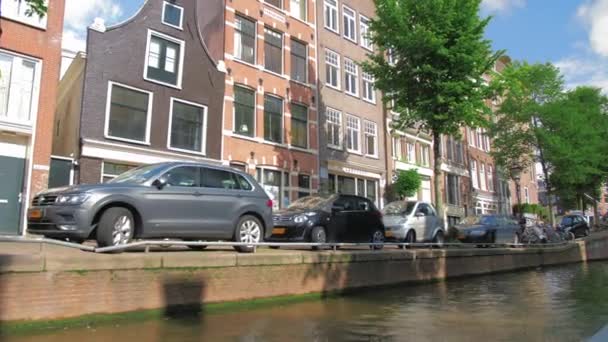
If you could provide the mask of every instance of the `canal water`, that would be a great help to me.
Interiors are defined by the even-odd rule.
[[[454,280],[448,282],[374,290],[338,298],[214,314],[202,312],[198,315],[157,319],[141,322],[117,322],[80,328],[49,331],[26,335],[3,336],[2,341],[12,342],[107,341],[115,342],[152,341],[173,342],[196,341],[519,341],[584,341],[608,324],[608,262],[597,262]]]

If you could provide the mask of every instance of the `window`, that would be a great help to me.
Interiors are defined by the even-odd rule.
[[[475,160],[471,160],[471,175],[472,185],[474,189],[478,189],[479,187],[477,169],[477,163]]]
[[[162,19],[162,23],[182,30],[183,14],[183,8],[174,4],[169,3],[165,1],[163,4]]]
[[[305,197],[310,195],[311,181],[310,175],[300,174],[298,176],[298,198],[300,198]]]
[[[485,136],[483,137],[485,137],[486,147],[486,152],[489,152],[491,149],[491,145],[490,138],[487,134],[487,132],[485,132]]]
[[[481,190],[487,190],[486,181],[485,164],[481,163],[480,164],[480,168],[479,172],[480,178],[480,186]]]
[[[459,197],[460,199],[459,190],[459,178],[457,175],[447,174],[446,178],[447,188],[447,203],[451,205],[459,205]]]
[[[370,102],[375,104],[376,102],[375,90],[374,85],[374,79],[372,75],[368,73],[364,72],[362,74],[363,86],[362,91],[363,99]]]
[[[354,178],[342,176],[338,176],[338,193],[342,194],[351,195],[356,195],[356,179]]]
[[[207,107],[197,104],[191,103],[176,99],[172,99],[171,103],[170,130],[170,148],[189,151],[205,153],[206,133],[206,123]]]
[[[289,192],[284,188],[289,186],[289,178],[288,173],[284,173],[280,171],[264,169],[265,168],[256,168],[256,178],[258,182],[266,192],[270,195],[273,202],[273,209],[277,210],[281,208],[286,208],[289,204]]]
[[[340,56],[336,53],[329,50],[325,50],[326,77],[326,84],[330,86],[338,89],[340,88],[339,79],[340,60]]]
[[[39,83],[36,76],[39,71],[39,63],[25,58],[0,52],[0,121],[8,121],[24,123],[30,123],[33,119],[33,110],[37,101],[36,96]],[[3,8],[5,2],[2,2]]]
[[[264,42],[265,48],[265,68],[270,71],[281,74],[283,70],[283,53],[282,49],[283,45],[282,39],[283,41],[282,33],[266,28],[264,30],[265,34],[265,38]]]
[[[148,143],[149,139],[149,127],[151,111],[152,98],[152,94],[148,92],[134,88],[125,86],[110,82],[105,126],[106,136],[113,138],[121,139],[134,142]]]
[[[476,141],[475,132],[473,128],[468,128],[469,136],[469,145],[474,147]]]
[[[415,144],[411,142],[407,142],[406,146],[407,150],[407,161],[412,164],[414,164],[416,163]]]
[[[234,175],[241,190],[249,191],[253,190],[253,187],[251,183],[243,176],[238,174],[234,174]]]
[[[339,32],[338,25],[338,15],[337,0],[324,0],[324,14],[325,28],[333,31],[337,33]]]
[[[399,137],[392,137],[392,141],[393,157],[397,159],[397,160],[401,160],[402,158],[401,142],[401,138]]]
[[[376,181],[370,180],[366,180],[366,197],[372,201],[374,203],[376,203],[377,194],[377,190]]]
[[[477,137],[476,146],[477,148],[482,149],[483,147],[483,139],[482,132],[481,128],[477,128],[476,131],[476,139]]]
[[[291,42],[291,79],[299,82],[306,83],[307,81],[307,48],[306,44],[297,41],[292,39]]]
[[[174,187],[200,187],[200,170],[198,167],[188,166],[180,166],[172,169],[163,175],[167,181],[167,186]]]
[[[241,86],[234,86],[234,132],[238,134],[253,137],[255,134],[255,91]]]
[[[447,160],[452,161],[454,160],[453,149],[453,137],[451,136],[446,136],[445,139],[446,142],[445,151],[446,149],[445,154],[447,158]]]
[[[256,31],[256,23],[241,16],[237,15],[235,18],[235,26],[234,49],[234,57],[245,62],[253,64],[255,63],[255,53]]]
[[[462,143],[458,140],[456,140],[455,143],[455,149],[456,159],[455,161],[460,164],[462,164],[464,163],[463,154],[463,150]]]
[[[361,46],[369,50],[373,50],[373,48],[371,40],[369,36],[369,28],[370,20],[364,16],[360,16],[360,34]]]
[[[343,5],[343,27],[344,37],[355,42],[356,42],[356,26],[355,22],[356,15],[355,11]]]
[[[351,115],[347,115],[346,118],[347,130],[346,134],[347,144],[347,150],[351,152],[360,152],[359,140],[360,132],[360,122],[359,118]]]
[[[27,15],[29,7],[29,5],[26,1],[22,0],[4,0],[0,2],[0,10],[2,17],[8,18],[14,20],[30,25],[45,29],[47,25],[47,17],[46,15],[41,18],[37,15],[33,15],[29,16]],[[48,5],[48,1],[45,1],[45,5],[49,6]]]
[[[364,121],[364,132],[366,148],[366,155],[371,156],[377,156],[377,124],[369,121]]]
[[[133,165],[115,163],[111,162],[104,161],[102,164],[102,177],[101,182],[105,183],[114,178],[125,172],[137,167]]]
[[[182,63],[184,42],[170,37],[149,31],[148,36],[147,58],[145,68],[145,79],[167,85],[181,87],[181,69]]]
[[[421,145],[421,164],[424,166],[430,166],[430,147],[427,145]]]
[[[292,16],[293,16],[301,20],[306,21],[307,19],[307,0],[291,0],[290,3],[290,9]]]
[[[307,107],[298,104],[292,103],[291,106],[291,145],[298,147],[304,148],[308,148],[308,111]]]
[[[358,95],[358,66],[351,60],[345,57],[344,61],[345,73],[345,89],[346,93],[356,96]]]
[[[435,213],[433,209],[428,205],[424,203],[420,203],[416,211],[417,213],[421,213],[425,216],[435,216]]]
[[[493,167],[489,165],[488,164],[487,171],[487,176],[488,190],[493,192],[494,190],[494,186],[493,171]]]
[[[525,203],[528,203],[529,205],[530,201],[529,191],[528,187],[524,187],[524,193]]]
[[[240,190],[240,182],[237,182],[237,178],[235,174],[231,172],[225,170],[221,170],[208,168],[204,168],[202,186],[207,188],[211,188],[233,190]]]
[[[282,143],[282,136],[283,108],[283,101],[279,98],[265,94],[264,99],[264,139],[271,142]]]
[[[326,108],[326,119],[327,131],[328,145],[337,148],[342,148],[342,138],[341,134],[342,122],[342,113],[330,108]]]
[[[283,4],[282,0],[264,0],[264,2],[271,5],[281,9],[283,8]]]
[[[361,196],[364,197],[366,188],[365,187],[365,180],[363,179],[358,179],[356,180],[357,186],[357,196]]]

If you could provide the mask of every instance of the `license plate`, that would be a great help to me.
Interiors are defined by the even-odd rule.
[[[272,234],[275,235],[284,235],[286,232],[286,228],[275,228],[272,230]]]
[[[392,231],[386,231],[385,233],[385,237],[392,237],[394,236]]]
[[[38,219],[42,218],[42,210],[38,209],[34,209],[29,211],[29,218],[34,219]]]

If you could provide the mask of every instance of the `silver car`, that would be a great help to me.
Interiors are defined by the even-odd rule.
[[[432,204],[419,201],[396,201],[386,205],[383,210],[383,222],[385,226],[385,235],[387,241],[392,241],[412,243],[417,242],[432,242],[441,244],[444,242],[445,232],[441,220]]]
[[[82,185],[59,189],[52,189],[36,195],[28,212],[28,232],[52,238],[68,239],[79,242],[89,239],[95,239],[99,246],[115,246],[128,243],[135,238],[171,238],[187,240],[233,240],[237,242],[259,242],[272,233],[272,202],[259,184],[248,174],[226,167],[197,163],[171,162],[144,166],[131,170],[104,184]],[[253,246],[236,248],[243,252],[252,252]]]

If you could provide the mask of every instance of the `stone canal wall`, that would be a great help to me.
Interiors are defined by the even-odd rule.
[[[410,283],[517,270],[526,268],[603,259],[608,259],[608,233],[599,233],[587,239],[565,246],[533,249],[513,248],[488,249],[400,250],[388,248],[382,251],[340,251],[336,252],[284,251],[262,250],[255,254],[247,255],[221,251],[193,252],[128,253],[116,255],[102,255],[72,250],[67,252],[56,247],[42,246],[40,252],[0,254],[0,321],[61,319],[90,314],[107,314],[172,307],[176,305],[247,300],[259,298],[317,293],[330,293],[359,288]]]

